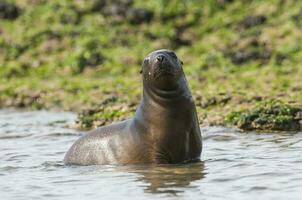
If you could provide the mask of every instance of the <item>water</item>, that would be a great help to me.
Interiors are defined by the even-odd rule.
[[[86,167],[72,166],[64,166],[62,160],[66,151],[80,135],[76,130],[65,128],[66,124],[73,123],[76,114],[64,112],[25,112],[10,110],[0,110],[0,199],[62,199],[66,200],[83,199],[241,199],[300,199],[302,188],[302,132],[298,133],[259,134],[255,133],[243,133],[230,129],[219,127],[203,128],[204,146],[202,157],[202,162],[193,164],[169,166],[90,166]]]

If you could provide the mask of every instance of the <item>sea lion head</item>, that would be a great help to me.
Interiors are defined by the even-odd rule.
[[[183,76],[182,61],[180,61],[174,52],[170,50],[165,49],[161,49],[153,52],[147,55],[144,60],[142,64],[142,72],[144,83],[159,89],[164,90],[169,90],[177,87],[179,80]]]

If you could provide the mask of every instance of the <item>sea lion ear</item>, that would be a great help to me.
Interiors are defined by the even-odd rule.
[[[142,69],[142,67],[139,72],[141,75],[143,70]]]
[[[181,65],[183,65],[184,64],[182,60],[180,60]]]

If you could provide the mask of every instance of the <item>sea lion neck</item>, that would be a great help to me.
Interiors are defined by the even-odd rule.
[[[145,82],[143,84],[143,100],[146,100],[160,105],[168,102],[170,103],[174,101],[178,101],[181,99],[191,98],[191,94],[189,89],[188,88],[186,79],[183,77],[176,81],[178,82],[172,87],[168,89],[163,89],[159,88],[154,85],[151,84],[153,83]]]
[[[140,137],[147,138],[148,142],[149,148],[154,150],[152,157],[154,163],[163,163],[163,160],[169,163],[179,163],[190,154],[189,146],[190,136],[192,129],[198,129],[198,125],[192,125],[197,123],[196,113],[194,102],[184,75],[179,81],[178,87],[174,87],[168,90],[163,90],[148,84],[144,86],[142,98],[134,116],[131,127],[136,130],[140,130]]]

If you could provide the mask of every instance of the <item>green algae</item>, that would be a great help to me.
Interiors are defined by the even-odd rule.
[[[289,1],[277,0],[261,1],[255,0],[248,4],[244,1],[198,1],[194,0],[184,1],[180,0],[164,1],[121,0],[107,1],[96,0],[88,1],[55,0],[51,1],[39,0],[6,0],[18,6],[22,11],[16,19],[0,19],[0,107],[9,106],[36,109],[58,109],[71,110],[80,113],[78,121],[81,127],[88,127],[102,125],[131,116],[140,99],[141,89],[140,65],[145,55],[158,48],[174,49],[184,63],[184,68],[196,103],[201,125],[225,125],[225,117],[229,112],[231,117],[238,110],[253,110],[255,104],[268,99],[280,100],[284,102],[296,102],[297,107],[301,108],[302,96],[302,67],[302,46],[301,23],[302,3],[298,1]],[[290,123],[290,115],[272,115],[278,118],[264,115],[255,124],[261,128],[275,119],[275,124]],[[118,99],[107,105],[105,110],[101,108],[104,101],[114,95]],[[133,20],[139,10],[147,15],[140,16],[139,21]],[[123,10],[116,13],[111,10]],[[85,112],[92,109],[96,112]],[[121,113],[117,108],[123,108]]]
[[[302,119],[301,117],[302,109],[293,106],[279,101],[265,101],[257,104],[254,108],[250,109],[246,109],[236,112],[232,112],[227,115],[225,119],[227,122],[232,124],[236,126],[241,129],[248,130],[269,130],[284,131],[288,130],[293,131],[300,130],[302,126]]]

